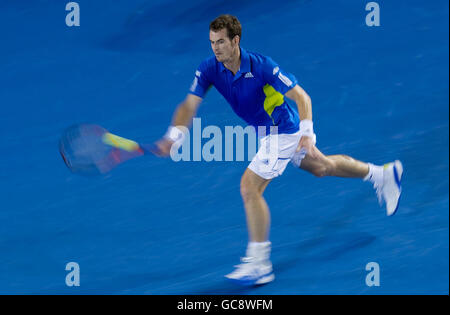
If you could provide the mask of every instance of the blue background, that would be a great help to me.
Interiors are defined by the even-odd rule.
[[[66,27],[66,1],[46,0],[22,1],[0,0],[0,31],[2,35],[0,54],[0,197],[0,294],[72,294],[76,293],[127,294],[449,294],[449,215],[448,180],[449,150],[448,1],[378,1],[381,8],[381,27],[366,27],[365,1],[252,0],[128,1],[80,0],[81,27]],[[199,63],[211,54],[208,36],[208,23],[221,13],[237,14],[243,26],[242,47],[273,57],[285,70],[293,73],[312,98],[318,146],[326,155],[343,153],[378,164],[401,158],[405,168],[402,201],[397,215],[389,219],[377,203],[372,186],[355,179],[318,178],[289,166],[284,175],[270,183],[265,195],[272,212],[273,263],[277,281],[266,286],[248,289],[234,286],[223,278],[244,254],[247,241],[245,216],[239,192],[239,181],[247,162],[179,162],[151,157],[129,161],[106,176],[86,179],[69,173],[56,150],[61,132],[72,123],[89,122],[100,124],[112,132],[142,142],[153,142],[165,132],[177,104],[184,98]],[[204,125],[242,125],[221,96],[212,89],[198,113]],[[73,261],[81,266],[81,287],[71,289],[65,285],[66,264]],[[381,287],[369,287],[365,285],[367,262],[380,263]]]

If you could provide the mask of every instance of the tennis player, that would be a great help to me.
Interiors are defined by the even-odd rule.
[[[401,180],[403,169],[401,162],[397,161],[380,166],[362,162],[345,155],[324,155],[316,146],[316,136],[314,132],[311,100],[307,93],[301,88],[293,75],[285,71],[269,57],[246,50],[240,46],[242,27],[236,16],[222,15],[211,22],[209,35],[213,56],[203,61],[195,73],[195,77],[186,99],[179,105],[174,114],[172,124],[162,139],[155,143],[155,154],[159,156],[169,156],[172,145],[184,138],[183,127],[189,127],[198,108],[210,87],[214,86],[227,100],[236,114],[257,130],[262,126],[268,128],[276,126],[278,132],[271,132],[261,139],[261,146],[243,175],[240,184],[246,215],[249,234],[249,241],[245,257],[241,259],[242,263],[226,277],[243,285],[258,285],[270,282],[275,279],[270,259],[271,244],[268,238],[270,225],[270,215],[268,206],[263,196],[264,191],[273,178],[281,176],[290,161],[294,166],[320,177],[329,176],[356,178],[371,182],[374,186],[380,203],[385,202],[388,217],[397,211],[401,190]],[[286,101],[286,96],[297,104],[297,110],[291,108]],[[276,143],[276,149],[267,151],[268,143]]]

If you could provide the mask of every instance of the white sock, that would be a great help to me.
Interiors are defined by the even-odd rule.
[[[375,183],[382,183],[383,181],[383,166],[379,166],[369,163],[368,164],[369,168],[369,172],[365,178],[362,180],[367,181],[369,181],[374,184]]]
[[[253,257],[259,260],[263,260],[271,258],[270,257],[271,248],[271,244],[270,240],[265,242],[249,242],[248,245],[247,250],[247,254],[246,252],[247,257]]]

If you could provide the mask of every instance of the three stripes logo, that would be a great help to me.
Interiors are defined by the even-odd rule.
[[[289,87],[292,86],[293,82],[286,76],[282,74],[279,67],[278,66],[273,69],[273,74],[274,76],[278,74],[278,78],[287,86]]]
[[[191,93],[192,92],[195,92],[196,89],[198,84],[198,78],[200,78],[201,74],[201,72],[197,70],[195,73],[195,77],[190,88]]]

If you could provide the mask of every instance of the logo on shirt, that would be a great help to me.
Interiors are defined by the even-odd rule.
[[[277,75],[275,74],[279,71],[279,67],[275,67],[273,70],[273,75]]]
[[[249,72],[245,74],[245,78],[254,78],[253,74],[250,72]]]
[[[198,84],[198,79],[199,78],[195,77],[193,82],[190,88],[191,93],[192,92],[195,92],[196,89]]]
[[[290,79],[285,76],[280,72],[278,76],[278,77],[283,83],[289,87],[294,83],[290,80]]]

